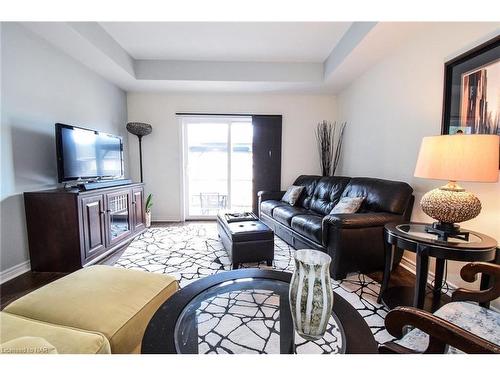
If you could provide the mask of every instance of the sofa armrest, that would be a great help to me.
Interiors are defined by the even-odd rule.
[[[323,224],[327,224],[332,226],[346,228],[355,228],[376,227],[383,226],[388,223],[393,222],[398,222],[403,220],[401,215],[382,212],[375,213],[374,211],[369,213],[340,214],[327,215],[323,219]]]
[[[287,191],[260,191],[256,194],[258,195],[259,202],[262,202],[268,200],[281,200],[284,195]]]

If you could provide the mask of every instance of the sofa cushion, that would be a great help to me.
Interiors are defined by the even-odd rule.
[[[110,345],[106,337],[102,334],[98,332],[84,331],[78,329],[52,324],[15,315],[2,311],[0,314],[0,342],[2,345],[3,353],[10,353],[16,349],[12,346],[17,345],[17,350],[21,350],[20,345],[28,350],[28,344],[25,339],[21,342],[17,340],[17,344],[13,341],[27,336],[41,338],[47,342],[49,346],[37,344],[37,354],[42,354],[50,351],[52,347],[56,349],[58,354],[111,354]]]
[[[279,206],[284,206],[288,204],[282,201],[272,200],[267,200],[262,202],[260,208],[260,212],[272,217],[272,212],[275,208]]]
[[[402,182],[385,180],[373,178],[351,178],[341,197],[365,197],[360,211],[389,212],[389,213],[402,214],[407,206],[412,194],[413,190],[407,183]]]
[[[332,209],[338,202],[345,188],[350,180],[348,177],[339,177],[334,176],[330,177],[323,177],[318,182],[310,202],[310,209],[313,211],[322,215],[328,215]]]
[[[317,183],[321,178],[321,176],[301,175],[295,181],[292,185],[299,186],[304,186],[304,190],[302,192],[296,205],[296,206],[301,207],[306,209],[310,209],[311,200],[315,190]]]
[[[433,314],[460,327],[486,340],[494,343],[500,346],[500,313],[490,310],[469,302],[451,302],[443,306]],[[427,334],[418,329],[413,329],[400,340],[396,341],[398,344],[417,351],[422,352],[427,348],[429,339]],[[455,348],[449,346],[448,353],[463,353]]]
[[[39,321],[85,330],[100,332],[106,336],[110,343],[112,353],[128,353],[140,351],[140,346],[145,329],[152,316],[165,300],[169,298],[178,288],[178,284],[174,277],[168,275],[98,265],[84,268],[73,273],[32,292],[8,305],[3,311]]]
[[[283,206],[279,206],[274,209],[272,213],[274,219],[283,224],[290,226],[292,218],[297,215],[303,214],[307,214],[310,212],[303,208],[297,207],[293,207],[287,204]]]
[[[322,222],[323,216],[316,214],[306,214],[304,215],[298,215],[293,217],[291,221],[291,227],[297,232],[303,235],[307,238],[322,245]]]

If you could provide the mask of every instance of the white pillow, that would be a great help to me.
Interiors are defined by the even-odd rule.
[[[294,206],[297,202],[301,194],[304,189],[304,186],[299,186],[291,185],[287,190],[285,194],[281,200],[285,202],[291,204],[289,205]]]
[[[365,197],[342,197],[339,201],[333,208],[330,212],[330,214],[345,214],[356,213],[359,209]]]

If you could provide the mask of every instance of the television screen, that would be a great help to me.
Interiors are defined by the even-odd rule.
[[[56,135],[58,168],[59,182],[81,179],[104,178],[123,177],[122,146],[122,141],[121,137],[95,131],[62,124],[56,124]]]

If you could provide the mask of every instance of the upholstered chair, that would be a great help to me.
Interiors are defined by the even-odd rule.
[[[413,307],[399,307],[390,311],[385,318],[385,325],[389,333],[399,339],[393,342],[387,342],[379,347],[379,353],[399,353],[403,354],[420,353],[500,353],[500,313],[489,308],[489,303],[500,296],[500,265],[477,262],[468,264],[461,269],[461,276],[465,281],[474,282],[479,272],[490,278],[490,286],[487,290],[477,291],[458,289],[452,294],[452,302],[444,305],[433,314]],[[409,331],[408,327],[415,327]]]

